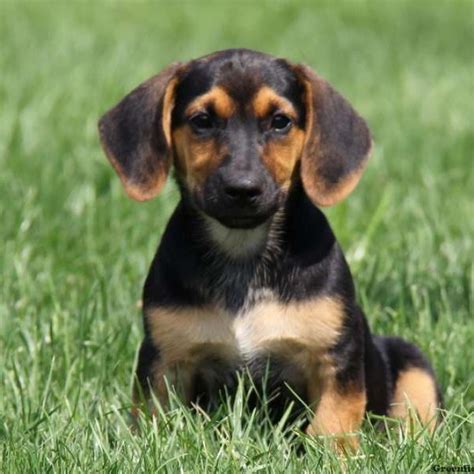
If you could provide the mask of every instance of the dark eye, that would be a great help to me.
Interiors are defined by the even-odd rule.
[[[277,114],[273,116],[271,124],[271,128],[276,131],[281,132],[287,131],[290,127],[292,122],[291,123],[291,119],[287,116],[282,114]]]
[[[197,113],[190,118],[190,122],[192,126],[195,130],[207,130],[212,128],[214,124],[212,118],[209,114],[205,113]]]

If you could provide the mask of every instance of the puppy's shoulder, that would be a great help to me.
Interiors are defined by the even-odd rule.
[[[287,283],[289,295],[294,298],[302,299],[313,297],[319,293],[343,295],[345,299],[352,299],[354,295],[354,288],[352,276],[342,250],[330,225],[324,213],[313,205],[302,190],[291,197],[288,205],[285,232],[285,245],[287,249],[280,278]]]
[[[144,307],[161,305],[166,306],[191,306],[203,304],[202,298],[193,290],[202,273],[202,262],[194,244],[198,238],[197,227],[183,205],[179,203],[168,222],[152,262],[144,285],[143,296]]]

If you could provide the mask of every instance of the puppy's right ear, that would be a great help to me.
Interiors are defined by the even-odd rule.
[[[174,103],[174,95],[177,82],[177,73],[183,66],[179,64],[172,64],[165,69],[142,84],[126,96],[113,108],[103,115],[99,122],[99,132],[101,143],[107,157],[117,172],[128,195],[135,200],[142,201],[155,197],[161,190],[166,180],[171,164],[171,115]]]

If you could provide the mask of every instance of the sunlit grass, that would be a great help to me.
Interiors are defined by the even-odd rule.
[[[183,407],[176,400],[172,411],[159,421],[142,420],[140,435],[131,435],[128,425],[132,371],[142,329],[137,301],[160,235],[178,197],[171,183],[158,199],[144,205],[128,201],[99,147],[96,132],[97,117],[133,87],[169,63],[229,47],[251,47],[311,64],[350,100],[371,125],[377,147],[359,188],[346,202],[327,212],[350,263],[357,283],[358,295],[375,333],[400,335],[420,345],[433,363],[443,389],[447,408],[445,424],[434,436],[403,437],[396,428],[383,435],[366,422],[358,454],[344,461],[349,472],[424,472],[434,465],[472,464],[474,391],[471,343],[474,338],[473,311],[473,118],[474,102],[472,90],[474,27],[472,2],[332,2],[291,3],[119,3],[115,4],[1,3],[0,8],[0,235],[3,243],[0,258],[0,472],[140,471],[189,472],[338,472],[341,461],[318,440],[310,439],[295,430],[271,429],[245,408],[245,391],[210,417]]]

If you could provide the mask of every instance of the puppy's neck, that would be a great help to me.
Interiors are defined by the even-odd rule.
[[[275,214],[265,222],[252,229],[239,229],[226,227],[218,221],[204,214],[203,218],[207,235],[212,244],[215,245],[217,251],[234,260],[243,260],[250,259],[262,254],[268,249],[278,250],[283,219],[283,209]]]

